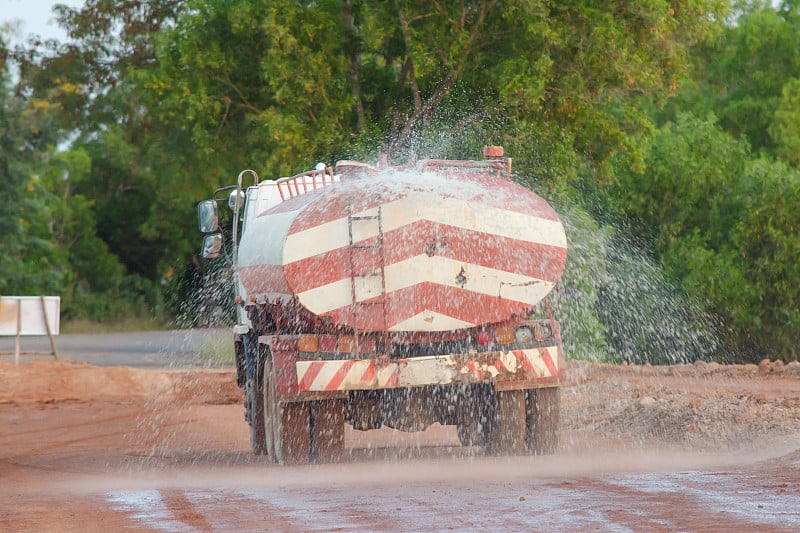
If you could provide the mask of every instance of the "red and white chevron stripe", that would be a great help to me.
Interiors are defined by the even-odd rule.
[[[240,247],[240,278],[248,295],[294,295],[310,312],[330,318],[333,323],[370,331],[386,328],[392,331],[444,331],[500,322],[535,305],[557,284],[566,262],[566,239],[563,227],[551,207],[530,190],[505,179],[478,173],[425,174],[394,172],[345,181],[321,190],[289,199],[248,222]],[[355,217],[377,216],[380,204],[382,248],[350,248],[350,231],[355,244],[379,244],[380,240],[377,219],[348,219],[348,210]],[[384,267],[382,276],[359,277],[366,272],[380,272],[382,262]],[[380,296],[385,286],[385,304]]]
[[[459,383],[474,383],[485,381],[537,380],[560,377],[556,346],[521,350],[485,352],[468,356],[451,354],[386,361],[379,359],[297,361],[296,366],[299,391],[331,391],[366,390]]]

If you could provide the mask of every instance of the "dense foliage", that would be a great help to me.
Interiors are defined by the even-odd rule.
[[[483,144],[502,144],[513,157],[521,179],[550,199],[565,218],[571,250],[569,266],[555,299],[573,356],[660,362],[736,353],[748,359],[766,355],[795,358],[800,319],[800,242],[796,237],[800,215],[793,206],[800,194],[800,5],[794,0],[780,3],[685,0],[555,2],[547,0],[450,2],[337,0],[87,0],[80,10],[57,6],[58,20],[70,33],[66,43],[30,40],[23,46],[2,46],[0,77],[0,190],[7,206],[0,213],[0,293],[59,293],[67,318],[109,319],[154,312],[169,320],[196,314],[198,282],[226,274],[198,260],[194,205],[218,186],[230,183],[242,168],[256,168],[263,177],[277,177],[304,170],[318,160],[376,157],[382,151],[399,161],[412,156],[475,158]]]

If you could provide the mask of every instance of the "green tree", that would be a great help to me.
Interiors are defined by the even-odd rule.
[[[19,206],[23,196],[25,181],[30,174],[29,168],[20,157],[25,141],[20,128],[21,106],[9,96],[7,72],[4,68],[0,73],[2,84],[0,95],[0,195],[3,199],[4,208],[0,213],[0,243],[7,253],[0,254],[0,272],[4,273],[0,280],[0,293],[7,293],[15,291],[19,282],[12,279],[10,273],[22,272],[20,243],[22,238],[21,210]]]
[[[491,0],[463,4],[414,1],[371,3],[354,0],[307,4],[287,1],[200,1],[190,3],[175,27],[165,33],[160,48],[161,67],[147,85],[157,96],[163,118],[191,128],[195,141],[209,152],[223,150],[234,159],[245,149],[251,160],[262,161],[272,176],[296,170],[310,159],[343,151],[354,136],[383,144],[394,154],[420,150],[418,138],[445,120],[448,132],[489,117],[484,131],[494,131],[495,139],[536,162],[554,146],[559,147],[555,161],[563,160],[564,146],[599,161],[636,140],[632,134],[648,127],[646,118],[631,101],[644,92],[659,98],[671,93],[688,70],[687,46],[711,34],[716,25],[709,19],[722,14],[722,6],[712,2],[656,2],[634,7],[625,2],[590,2],[576,6],[533,1],[506,4]],[[546,149],[533,154],[527,146],[534,140]],[[499,113],[510,118],[498,129],[494,116]]]
[[[734,3],[737,16],[725,26],[717,39],[705,41],[696,47],[693,56],[695,66],[692,82],[683,87],[678,96],[667,108],[666,119],[674,119],[676,111],[691,111],[698,116],[704,116],[710,112],[717,116],[721,127],[738,138],[746,138],[755,152],[765,151],[775,156],[777,147],[782,146],[780,125],[771,127],[778,107],[783,107],[785,114],[789,96],[784,93],[786,85],[800,77],[800,12],[796,0],[786,0],[777,5],[768,1],[743,1]]]
[[[57,292],[60,282],[58,270],[50,272],[55,262],[55,250],[47,229],[48,209],[41,197],[41,186],[34,172],[37,160],[36,141],[40,133],[26,114],[25,101],[11,94],[9,70],[4,56],[0,55],[0,197],[4,203],[0,213],[0,248],[3,252],[0,256],[0,294],[40,294]],[[4,38],[0,32],[0,42]]]
[[[139,283],[136,277],[128,274],[117,256],[109,251],[108,245],[98,234],[94,208],[95,202],[78,192],[84,183],[91,179],[91,159],[83,149],[72,149],[52,152],[40,179],[50,215],[49,229],[57,251],[58,263],[56,268],[62,271],[62,313],[65,319],[80,318],[102,321],[107,320],[120,320],[135,312],[141,313],[149,311],[145,298],[130,289]]]
[[[640,174],[629,171],[613,190],[619,211],[629,217],[635,228],[633,233],[649,236],[669,274],[708,311],[722,317],[735,347],[746,350],[743,357],[760,358],[765,354],[787,358],[796,357],[797,302],[800,295],[795,288],[800,254],[796,236],[800,221],[795,205],[800,185],[800,175],[783,164],[764,157],[752,158],[748,144],[725,133],[712,119],[702,120],[690,115],[681,115],[676,123],[668,123],[650,143],[645,161],[646,171]]]
[[[9,56],[19,65],[20,77],[17,92],[27,95],[27,106],[38,123],[49,125],[54,135],[39,141],[38,149],[51,154],[44,171],[59,174],[68,166],[55,148],[68,137],[72,155],[81,154],[90,157],[84,173],[71,172],[66,192],[56,178],[48,182],[67,221],[74,217],[88,233],[69,245],[68,260],[76,262],[68,290],[81,290],[95,303],[76,307],[96,317],[119,315],[125,304],[138,303],[130,309],[159,306],[158,290],[162,277],[183,261],[189,245],[182,238],[193,220],[191,200],[177,210],[169,201],[186,190],[174,176],[190,174],[181,155],[193,149],[175,138],[170,125],[161,123],[149,112],[131,76],[154,63],[156,35],[184,4],[174,0],[119,2],[89,0],[79,9],[57,6],[58,19],[71,36],[67,43],[49,42],[26,48],[18,47]],[[91,273],[91,264],[79,258],[97,256],[97,272]],[[121,298],[117,311],[110,312],[108,305]],[[168,176],[170,188],[158,186]],[[175,229],[175,218],[186,217]]]
[[[617,184],[608,191],[618,213],[629,220],[631,232],[646,239],[666,264],[671,276],[704,305],[737,325],[743,324],[750,305],[744,298],[747,291],[747,284],[738,265],[732,260],[728,231],[740,214],[730,203],[730,195],[746,170],[750,155],[748,143],[735,140],[720,129],[713,116],[705,120],[683,113],[675,123],[667,123],[649,143],[643,172],[623,172]]]
[[[737,183],[731,202],[739,217],[729,234],[731,246],[736,252],[751,295],[750,316],[736,323],[739,329],[757,345],[765,348],[768,356],[778,356],[787,359],[797,359],[800,336],[800,311],[797,304],[800,299],[800,260],[800,242],[797,237],[800,226],[800,214],[797,209],[797,200],[800,196],[800,171],[763,157],[753,161]]]
[[[776,145],[776,152],[778,156],[796,167],[800,167],[800,79],[792,79],[783,86],[781,98],[774,115],[772,122],[769,127],[769,133]]]
[[[664,253],[676,239],[689,235],[699,229],[705,233],[709,232],[714,221],[713,213],[723,208],[718,204],[744,171],[750,152],[747,143],[738,141],[721,131],[713,116],[703,120],[689,114],[681,114],[674,123],[668,123],[647,143],[646,170],[639,172],[633,168],[621,172],[618,181],[606,191],[608,195],[607,203],[636,224],[634,232],[652,241],[657,253]],[[724,233],[724,227],[716,228],[714,233]]]

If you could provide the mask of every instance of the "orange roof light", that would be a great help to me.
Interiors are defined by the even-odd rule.
[[[504,150],[502,146],[484,146],[484,158],[500,158],[504,156]]]

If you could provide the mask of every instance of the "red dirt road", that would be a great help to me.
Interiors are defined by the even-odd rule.
[[[348,456],[345,464],[278,467],[250,455],[241,399],[230,370],[142,370],[34,360],[18,367],[0,361],[0,531],[169,531],[174,532],[285,531],[799,531],[800,522],[800,366],[773,365],[725,367],[701,365],[662,368],[609,366],[572,362],[569,383],[562,391],[562,452],[552,457],[484,457],[480,449],[459,448],[453,429],[434,426],[424,433],[407,434],[386,430],[346,433]]]

